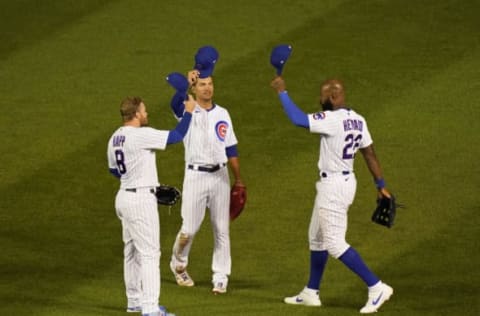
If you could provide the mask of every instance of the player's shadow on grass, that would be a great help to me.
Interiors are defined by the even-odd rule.
[[[261,281],[249,280],[240,280],[230,279],[228,285],[228,293],[232,293],[236,291],[244,290],[259,289],[264,289],[269,286]],[[192,288],[212,289],[212,283],[210,279],[195,279],[195,284]],[[162,278],[162,284],[177,285],[176,281],[172,278],[166,277],[168,278]]]

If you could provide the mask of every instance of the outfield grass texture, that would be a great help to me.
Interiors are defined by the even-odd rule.
[[[123,281],[121,227],[112,207],[118,183],[108,172],[106,161],[107,140],[120,123],[118,106],[126,95],[142,95],[147,105],[152,127],[171,130],[176,124],[168,105],[173,91],[164,79],[172,71],[186,72],[192,65],[196,48],[211,43],[221,53],[215,72],[215,101],[230,110],[239,144],[242,174],[249,190],[246,211],[231,226],[233,268],[228,295],[212,296],[210,267],[213,242],[208,214],[196,238],[191,253],[189,271],[196,282],[195,288],[178,288],[168,268],[174,237],[180,226],[180,207],[160,208],[161,222],[162,273],[161,304],[179,315],[357,315],[367,296],[363,283],[337,260],[329,259],[321,288],[322,308],[288,306],[282,303],[283,296],[296,294],[307,282],[309,257],[307,232],[315,191],[319,138],[290,124],[269,84],[275,73],[269,62],[270,49],[281,42],[293,45],[293,52],[283,72],[291,96],[305,112],[316,112],[319,83],[328,77],[340,77],[346,83],[348,104],[367,118],[388,186],[407,207],[398,211],[396,225],[390,230],[370,222],[376,192],[362,158],[356,161],[357,196],[349,212],[348,240],[377,274],[396,289],[393,297],[381,310],[382,315],[476,315],[480,314],[479,225],[480,83],[480,2],[474,1],[282,1],[195,2],[191,1],[24,1],[0,2],[0,92],[2,148],[0,158],[0,276],[0,315],[124,315],[125,302]],[[181,187],[183,179],[183,146],[179,144],[157,154],[160,181]]]

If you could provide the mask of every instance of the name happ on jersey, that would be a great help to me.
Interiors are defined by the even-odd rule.
[[[113,147],[123,147],[123,145],[125,141],[125,136],[123,135],[116,135],[113,137],[112,144],[113,142]]]

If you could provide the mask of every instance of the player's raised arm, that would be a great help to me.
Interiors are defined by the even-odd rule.
[[[281,76],[277,76],[271,83],[272,88],[277,92],[284,109],[287,115],[294,125],[301,127],[309,128],[309,124],[308,117],[302,110],[297,107],[295,103],[291,100],[288,94],[286,89],[286,85],[284,80]]]
[[[185,97],[185,93],[177,91],[172,98],[170,104],[171,108],[174,113],[175,116],[178,120],[182,118],[185,110],[185,104],[184,106]]]
[[[178,143],[178,142],[182,141],[188,130],[191,120],[193,111],[195,107],[195,101],[191,95],[188,95],[188,100],[183,102],[185,110],[181,120],[174,129],[170,131],[168,137],[167,141],[167,145],[172,144]]]
[[[184,102],[187,98],[187,92],[191,84],[189,80],[182,74],[177,72],[173,72],[166,77],[166,81],[174,88],[176,92],[172,98],[170,105],[177,119],[181,119],[185,110]]]

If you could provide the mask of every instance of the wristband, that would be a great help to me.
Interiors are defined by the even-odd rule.
[[[382,178],[378,179],[376,179],[375,182],[377,189],[381,189],[385,187],[385,180]]]

